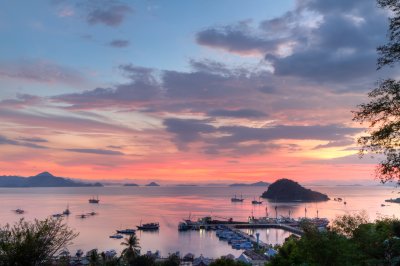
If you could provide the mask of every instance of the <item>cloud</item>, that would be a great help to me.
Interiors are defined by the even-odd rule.
[[[196,40],[198,44],[213,48],[216,48],[239,54],[247,55],[254,54],[276,53],[284,40],[280,39],[269,39],[261,34],[253,32],[247,22],[242,22],[237,24],[211,28],[206,29],[201,31],[196,34]]]
[[[42,138],[36,137],[20,137],[17,139],[28,142],[43,143],[48,142],[47,140]]]
[[[349,136],[360,132],[363,129],[345,127],[341,125],[319,125],[301,126],[279,125],[259,128],[244,126],[221,126],[217,127],[211,124],[208,120],[169,118],[164,120],[164,126],[166,126],[166,131],[175,135],[173,140],[179,149],[186,150],[189,148],[189,144],[196,142],[202,143],[204,152],[208,154],[214,154],[218,153],[222,150],[229,150],[234,154],[241,154],[260,153],[268,149],[275,149],[283,147],[274,143],[274,141],[281,140],[314,140],[341,141]],[[288,149],[293,149],[293,147],[285,147]]]
[[[129,46],[130,42],[128,40],[118,39],[114,39],[116,40],[112,40],[109,44],[111,47],[118,48],[124,48]]]
[[[69,67],[63,66],[53,63],[49,61],[37,59],[26,59],[15,62],[0,62],[0,77],[5,78],[21,79],[24,80],[37,82],[42,83],[62,83],[66,84],[75,85],[83,83],[85,79],[81,73]]]
[[[20,146],[37,149],[47,149],[47,147],[33,143],[28,142],[18,141],[12,139],[6,138],[8,137],[2,136],[0,134],[0,145],[9,145]]]
[[[338,147],[342,147],[350,145],[354,145],[356,143],[353,138],[346,138],[344,139],[332,141],[327,142],[329,143],[319,145],[313,148],[314,150],[318,149],[327,148]]]
[[[207,113],[210,116],[222,117],[241,118],[254,118],[252,119],[261,118],[265,118],[267,115],[263,112],[257,110],[251,109],[240,109],[236,110],[218,109],[214,109],[216,110],[212,110]]]
[[[92,1],[88,7],[89,11],[86,18],[87,23],[91,25],[102,24],[107,26],[114,27],[119,26],[130,13],[133,13],[133,9],[127,5],[119,3],[118,1]]]
[[[304,79],[321,83],[342,83],[362,79],[370,80],[371,76],[376,76],[376,47],[385,42],[388,23],[384,11],[377,8],[374,1],[345,1],[306,0],[298,1],[295,8],[279,17],[262,21],[255,27],[248,22],[241,22],[223,26],[212,27],[198,32],[195,40],[201,45],[220,49],[240,55],[255,54],[263,55],[266,61],[270,63],[276,76],[283,76],[300,77]]]
[[[103,149],[79,149],[75,148],[77,149],[66,149],[64,150],[80,153],[98,154],[101,155],[124,155],[124,153],[118,151]]]
[[[17,93],[16,98],[14,99],[5,99],[0,101],[0,104],[2,108],[6,107],[13,108],[22,108],[28,106],[36,105],[42,103],[43,99],[40,97],[29,94],[23,94]]]

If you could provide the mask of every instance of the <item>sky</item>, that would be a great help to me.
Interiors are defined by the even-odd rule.
[[[130,1],[110,0],[50,0],[28,1],[0,1],[0,148],[0,174],[29,176],[45,171],[61,176],[98,180],[156,180],[166,183],[204,183],[272,181],[278,178],[289,178],[304,182],[360,182],[374,179],[374,168],[378,158],[359,158],[356,138],[364,134],[366,126],[351,121],[358,104],[368,101],[366,95],[381,78],[398,76],[394,68],[376,70],[376,47],[387,42],[388,12],[378,8],[374,0],[218,0],[167,1],[155,0]]]

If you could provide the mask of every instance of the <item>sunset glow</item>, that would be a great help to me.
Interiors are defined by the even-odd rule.
[[[362,134],[365,126],[353,122],[351,111],[366,100],[366,94],[379,78],[394,73],[394,68],[376,72],[376,47],[386,41],[387,15],[372,1],[351,1],[357,4],[342,5],[308,0],[260,1],[83,1],[62,1],[10,1],[0,9],[0,31],[2,35],[0,58],[0,175],[14,175],[31,176],[44,171],[60,176],[92,180],[134,180],[141,184],[153,179],[165,184],[223,183],[234,182],[273,181],[279,178],[290,178],[303,182],[334,181],[338,183],[354,183],[372,180],[374,166],[379,159],[359,158],[356,137]]]

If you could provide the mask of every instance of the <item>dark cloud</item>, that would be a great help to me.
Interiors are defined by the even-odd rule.
[[[215,28],[208,28],[197,33],[196,40],[198,44],[214,48],[217,48],[240,54],[265,53],[275,53],[278,49],[283,40],[279,39],[267,39],[266,36],[261,37],[259,34],[253,33],[247,23],[241,23],[237,24]]]
[[[43,102],[43,98],[29,94],[17,94],[15,99],[5,99],[0,101],[0,106],[4,108],[4,107],[17,108],[22,108],[28,106],[36,105]]]
[[[33,143],[21,141],[17,141],[12,139],[6,138],[8,137],[2,136],[0,134],[0,145],[9,145],[20,146],[37,149],[47,149],[47,147]]]
[[[74,152],[83,153],[95,154],[104,155],[124,155],[124,153],[118,151],[103,149],[65,149],[65,150]]]
[[[48,142],[47,140],[39,137],[21,137],[17,139],[19,140],[28,142],[43,143]]]
[[[0,77],[4,78],[8,78],[21,79],[31,81],[46,83],[62,83],[75,85],[82,83],[86,80],[85,79],[82,74],[75,70],[69,67],[63,66],[44,60],[36,60],[38,59],[30,60],[22,60],[15,62],[0,62]]]
[[[218,109],[214,109],[216,110],[212,110],[207,113],[210,116],[223,117],[242,118],[265,118],[267,115],[263,112],[257,110],[251,109],[240,109],[236,110]]]
[[[52,97],[51,100],[58,102],[63,102],[71,104],[71,108],[79,109],[102,108],[107,108],[111,106],[129,106],[137,102],[146,101],[157,98],[161,91],[158,83],[152,75],[152,70],[145,68],[137,67],[130,65],[123,65],[119,67],[130,80],[128,83],[121,84],[117,85],[113,88],[98,88],[91,90],[87,90],[82,92],[65,94]]]
[[[215,154],[228,151],[234,154],[242,154],[259,153],[269,149],[273,149],[282,148],[282,146],[272,142],[279,140],[324,140],[336,143],[340,141],[347,140],[350,136],[362,131],[364,129],[345,127],[341,125],[320,125],[300,126],[278,125],[268,127],[258,128],[242,126],[223,126],[217,127],[211,124],[209,120],[186,119],[170,118],[163,121],[167,132],[174,134],[174,141],[179,149],[187,149],[189,144],[195,142],[203,142],[203,152],[210,154]],[[289,147],[284,147],[290,150],[297,147]]]
[[[127,5],[119,3],[116,1],[91,1],[88,5],[89,10],[86,18],[87,22],[91,25],[99,24],[103,24],[111,27],[115,27],[119,25],[123,22],[127,15],[133,12],[132,8]]]
[[[387,27],[387,19],[384,11],[377,8],[375,1],[361,1],[306,0],[297,2],[296,8],[279,17],[263,21],[257,27],[253,27],[248,23],[238,23],[230,25],[211,28],[198,32],[196,39],[199,44],[225,50],[233,53],[244,54],[258,52],[264,54],[266,60],[271,63],[276,76],[286,76],[299,77],[318,82],[344,83],[357,79],[371,79],[371,75],[375,76],[376,68],[376,47],[385,42]]]
[[[109,44],[111,47],[120,48],[124,48],[129,46],[130,42],[128,40],[118,39],[114,39],[116,40],[112,40]]]

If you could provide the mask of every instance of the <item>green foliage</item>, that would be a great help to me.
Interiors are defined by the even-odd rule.
[[[332,229],[324,232],[320,232],[314,228],[310,227],[305,228],[305,233],[301,238],[289,237],[282,246],[278,248],[278,254],[274,257],[268,265],[273,266],[296,265],[309,265],[307,266],[325,265],[400,265],[400,221],[396,219],[382,219],[372,223],[368,223],[363,215],[355,214],[353,218],[351,215],[345,215],[337,218]]]
[[[128,265],[133,266],[156,266],[155,259],[146,255],[140,255],[142,256],[137,256],[133,259],[130,261]]]
[[[340,216],[337,217],[332,223],[331,229],[336,232],[345,236],[350,237],[352,236],[354,231],[362,224],[367,224],[368,222],[368,217],[367,213],[365,211],[351,215],[347,214]]]
[[[237,261],[227,258],[219,258],[210,264],[210,266],[247,266],[249,265],[243,262]]]
[[[78,234],[68,228],[61,219],[46,219],[41,221],[35,220],[32,222],[28,222],[22,219],[12,226],[8,224],[1,228],[0,229],[0,265],[22,265],[26,266],[35,265],[45,265],[50,263],[54,255],[60,252],[61,249],[70,244],[72,240],[78,236]]]

